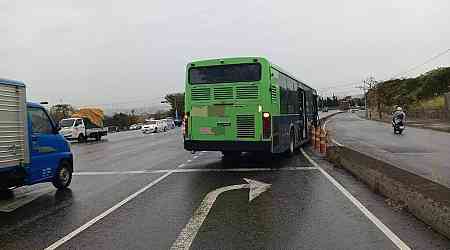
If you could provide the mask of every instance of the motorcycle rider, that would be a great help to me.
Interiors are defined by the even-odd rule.
[[[393,114],[393,116],[392,120],[396,125],[399,121],[400,123],[400,125],[403,126],[406,120],[406,114],[405,114],[400,106],[398,106],[396,110]]]

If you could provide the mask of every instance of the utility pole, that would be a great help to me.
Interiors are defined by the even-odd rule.
[[[368,90],[370,90],[374,88],[376,83],[375,79],[372,77],[366,78],[368,79],[363,80],[363,85],[361,86],[356,86],[363,91],[364,99],[364,105],[366,113],[366,118],[370,118],[368,119],[372,118],[368,116]]]

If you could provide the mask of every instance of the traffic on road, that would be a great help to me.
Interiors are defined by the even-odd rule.
[[[421,1],[237,1],[5,1],[0,3],[0,158],[0,250],[118,249],[221,250],[285,249],[328,250],[393,249],[450,250],[450,39],[449,0]]]
[[[188,77],[185,114],[182,129],[177,129],[172,119],[149,119],[144,121],[141,128],[102,136],[101,111],[92,109],[80,111],[58,123],[54,122],[43,106],[23,102],[15,117],[3,116],[3,122],[22,124],[24,144],[18,146],[23,158],[12,158],[2,169],[4,185],[0,202],[0,224],[1,249],[261,249],[445,249],[450,247],[450,242],[446,238],[403,210],[402,206],[373,193],[369,188],[346,172],[335,168],[324,156],[305,144],[316,140],[312,131],[329,126],[336,136],[333,141],[340,145],[355,141],[344,136],[360,136],[359,141],[371,141],[375,143],[380,136],[391,136],[384,131],[365,133],[356,125],[367,122],[365,129],[377,129],[378,124],[359,117],[356,111],[344,113],[338,110],[319,112],[316,94],[313,89],[289,75],[263,58],[231,58],[190,63],[186,71],[204,76]],[[216,71],[227,72],[229,67],[235,71],[252,71],[248,78],[240,79],[241,75],[230,75],[219,81],[265,81],[263,75],[278,75],[278,80],[255,85],[251,83],[222,83],[205,84],[203,78],[214,83]],[[26,88],[22,83],[3,80],[4,88]],[[258,87],[274,90],[272,96],[258,97]],[[60,148],[53,146],[57,141],[67,146]],[[78,138],[69,146],[67,139]],[[229,106],[222,100],[235,100]],[[47,182],[52,182],[56,190],[49,187]],[[96,141],[87,141],[88,137],[95,137]],[[345,123],[353,119],[361,122]],[[374,138],[360,138],[369,134]],[[291,99],[300,101],[289,104]]]

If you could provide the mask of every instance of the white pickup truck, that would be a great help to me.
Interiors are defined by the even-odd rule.
[[[69,119],[64,119],[60,121],[60,125],[61,129],[60,132],[66,139],[71,140],[77,140],[80,142],[85,142],[89,138],[95,138],[98,142],[102,136],[106,136],[108,129],[103,127],[100,127],[91,122],[88,118],[67,118]]]

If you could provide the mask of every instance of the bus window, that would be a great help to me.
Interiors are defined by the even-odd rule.
[[[219,65],[200,67],[194,67],[189,69],[189,84],[204,84],[221,83],[244,82],[252,82],[261,80],[261,65],[257,63],[238,64]]]

